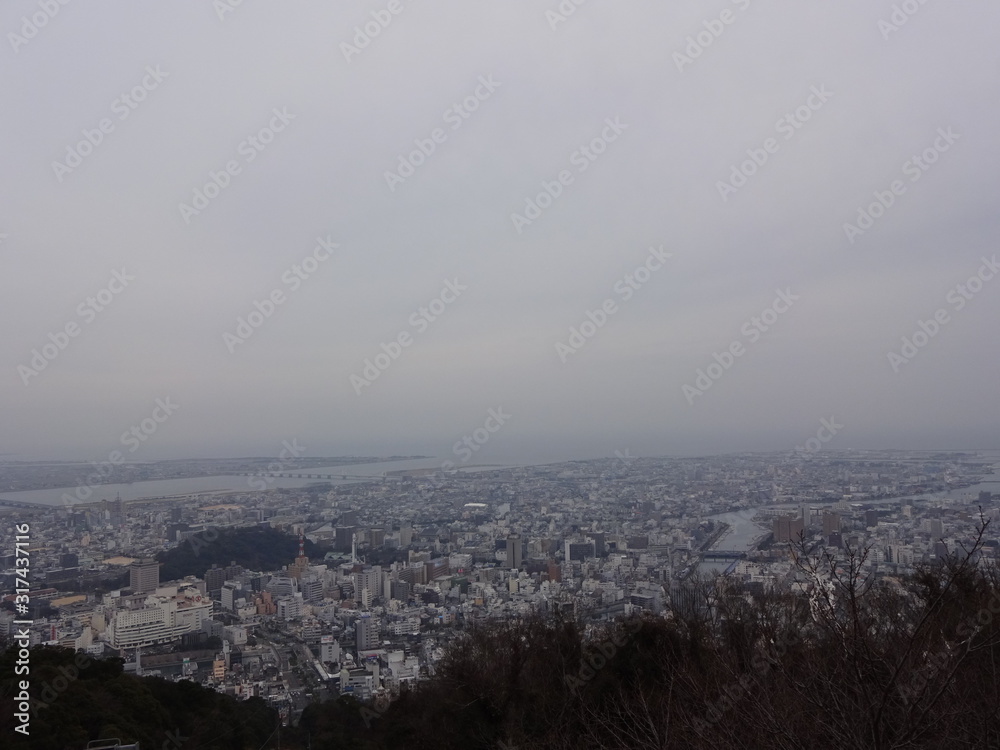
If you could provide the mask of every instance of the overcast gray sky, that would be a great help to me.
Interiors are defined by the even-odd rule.
[[[788,449],[820,434],[823,447],[975,448],[997,446],[1000,295],[998,184],[998,4],[989,1],[687,2],[407,0],[366,2],[178,0],[172,2],[11,0],[0,5],[0,164],[0,284],[0,452],[19,459],[104,458],[117,447],[131,460],[193,456],[278,455],[282,440],[297,439],[311,455],[423,453],[461,461],[452,444],[481,427],[474,462],[557,458]],[[511,416],[487,423],[490,408]],[[142,440],[121,439],[135,425]]]

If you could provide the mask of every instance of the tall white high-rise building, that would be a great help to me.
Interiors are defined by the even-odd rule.
[[[355,573],[354,574],[355,599],[360,602],[366,607],[370,606],[372,601],[383,594],[382,574],[382,570],[380,566],[374,566]]]
[[[363,651],[375,649],[378,645],[378,623],[370,616],[366,615],[358,619],[356,623],[356,646],[358,651]]]

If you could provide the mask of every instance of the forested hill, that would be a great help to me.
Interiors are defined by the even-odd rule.
[[[13,647],[0,655],[0,745],[7,750],[83,750],[92,739],[118,737],[124,742],[139,742],[142,750],[226,749],[261,748],[278,727],[278,714],[259,698],[239,701],[188,681],[174,682],[152,677],[139,678],[124,674],[121,659],[86,659],[82,669],[78,668],[78,655],[69,649],[39,646],[32,649],[30,659],[30,692],[34,709],[27,738],[15,731],[14,704],[16,676],[14,670],[17,653]]]
[[[298,538],[269,527],[251,527],[247,528],[216,530],[212,529],[194,536],[173,549],[159,553],[156,557],[162,564],[160,571],[160,581],[169,581],[191,575],[201,576],[214,564],[223,567],[235,562],[247,569],[257,571],[273,571],[293,562],[298,553],[299,545]],[[314,560],[324,555],[311,541],[305,540],[305,553]]]

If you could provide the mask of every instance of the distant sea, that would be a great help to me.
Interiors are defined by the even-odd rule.
[[[237,475],[222,475],[207,477],[142,481],[124,484],[104,484],[91,486],[93,493],[84,500],[77,500],[77,486],[24,491],[0,493],[0,500],[51,506],[67,505],[62,496],[67,493],[77,504],[98,502],[104,499],[113,500],[119,495],[123,501],[169,498],[215,492],[250,492],[259,490],[260,478]],[[349,484],[366,481],[363,477],[379,478],[385,473],[407,470],[440,469],[443,459],[425,458],[418,459],[359,464],[347,464],[291,470],[286,473],[303,474],[327,474],[340,477],[348,474],[349,479],[330,479],[275,477],[268,484],[268,489],[285,488],[300,488],[321,483],[336,485]],[[532,463],[477,465],[472,462],[467,466],[456,467],[464,471],[479,471]],[[80,475],[83,480],[91,469],[89,464],[81,464]]]

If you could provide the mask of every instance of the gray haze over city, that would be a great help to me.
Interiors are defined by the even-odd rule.
[[[0,6],[0,110],[1,413],[0,451],[8,460],[104,459],[116,448],[129,460],[276,455],[285,440],[297,439],[310,455],[423,455],[460,460],[453,446],[480,428],[473,463],[642,455],[790,450],[821,434],[823,448],[973,449],[997,447],[1000,307],[997,114],[1000,6],[993,3],[893,2],[788,3],[748,0],[697,3],[437,0],[433,2],[51,2],[53,10],[20,0]]]

